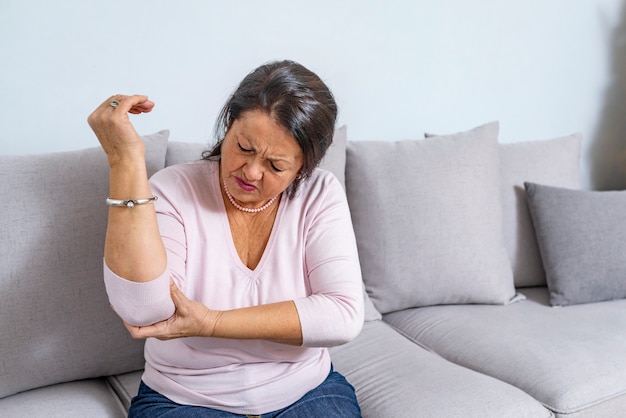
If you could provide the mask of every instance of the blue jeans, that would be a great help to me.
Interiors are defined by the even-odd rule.
[[[361,417],[360,408],[357,401],[354,389],[340,373],[334,371],[331,366],[331,370],[325,381],[307,393],[292,405],[282,409],[256,416],[252,415],[241,415],[210,408],[177,404],[164,396],[156,392],[141,382],[138,395],[132,399],[128,417],[131,418],[232,418],[250,417],[271,418],[294,418],[305,417],[344,418]]]

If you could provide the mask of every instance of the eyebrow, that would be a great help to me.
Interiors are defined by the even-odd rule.
[[[267,160],[274,162],[281,162],[279,161],[285,162],[290,164],[294,164],[293,163],[295,159],[285,156],[275,155],[277,156],[271,156],[263,157]],[[239,135],[244,138],[248,141],[249,146],[251,147],[253,151],[257,152],[257,150],[253,143],[253,142],[250,138],[243,134]]]
[[[265,158],[265,159],[273,162],[285,162],[290,164],[294,161],[291,159],[286,157],[276,156],[270,156]]]

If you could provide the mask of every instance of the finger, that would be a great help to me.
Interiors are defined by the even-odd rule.
[[[154,106],[154,102],[150,101],[146,95],[126,95],[116,94],[107,99],[100,105],[99,109],[103,111],[116,111],[116,113],[145,113],[151,111]]]
[[[154,107],[155,103],[149,100],[145,101],[133,106],[129,111],[129,113],[135,114],[146,113],[151,112]]]
[[[154,106],[154,102],[150,101],[147,96],[141,95],[137,95],[127,96],[118,94],[110,97],[101,104],[88,118],[88,123],[94,131],[98,134],[98,130],[102,129],[100,125],[107,125],[112,121],[122,122],[127,125],[130,121],[127,114],[137,114],[150,112]]]
[[[155,325],[145,326],[146,327],[135,326],[124,322],[125,326],[131,335],[135,339],[146,339],[150,337],[157,337],[160,335],[158,330]]]
[[[123,322],[123,323],[130,335],[135,339],[140,339],[144,338],[142,337],[140,332],[141,328],[137,326],[134,326],[124,321]]]
[[[141,95],[134,95],[130,96],[122,96],[111,100],[116,100],[120,104],[114,110],[121,112],[128,113],[142,113],[151,111],[154,106],[154,102],[150,101],[147,96]]]
[[[180,308],[182,304],[188,300],[186,296],[183,293],[178,287],[173,280],[170,280],[170,293],[173,301],[178,310],[178,308]]]

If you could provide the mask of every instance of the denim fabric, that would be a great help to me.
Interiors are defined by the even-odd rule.
[[[353,388],[342,375],[332,369],[325,381],[317,387],[307,393],[295,403],[283,409],[259,415],[241,415],[205,407],[182,405],[176,403],[156,392],[141,382],[138,395],[133,398],[129,412],[129,418],[237,418],[245,417],[276,418],[318,417],[333,418],[344,418],[361,417],[360,408]]]

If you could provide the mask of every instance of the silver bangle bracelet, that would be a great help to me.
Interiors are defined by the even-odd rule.
[[[113,206],[120,207],[124,206],[130,208],[132,208],[137,205],[141,205],[153,202],[153,201],[157,200],[157,196],[155,195],[148,198],[122,200],[107,198],[105,203],[109,206]]]

